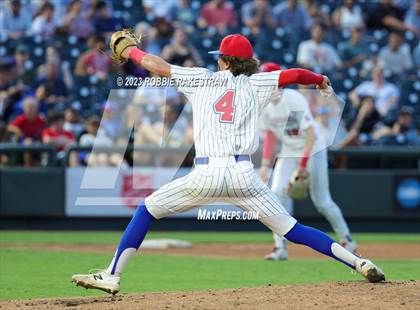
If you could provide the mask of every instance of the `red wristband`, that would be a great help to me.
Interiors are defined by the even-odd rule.
[[[135,47],[131,49],[129,53],[129,57],[134,61],[139,64],[141,64],[141,62],[144,56],[148,54],[147,53],[136,47]]]
[[[299,165],[302,167],[306,168],[307,166],[307,164],[309,160],[309,154],[305,154],[307,153],[303,154],[303,156],[301,157]]]

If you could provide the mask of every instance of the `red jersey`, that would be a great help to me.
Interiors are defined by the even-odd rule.
[[[65,138],[70,139],[74,140],[74,136],[72,132],[65,130],[56,131],[56,130],[49,128],[47,128],[43,130],[42,135],[43,138],[48,137],[52,138],[67,137]],[[57,150],[59,151],[63,151],[65,149],[66,145],[67,144],[65,144],[57,146]]]
[[[106,55],[95,50],[92,50],[85,55],[84,61],[84,65],[86,66],[89,73],[105,72],[109,71],[112,65],[112,61],[109,56]]]
[[[205,20],[208,25],[218,27],[216,26],[223,25],[233,27],[237,24],[235,12],[231,4],[227,3],[224,3],[218,7],[215,7],[207,2],[202,8],[200,13],[201,17]]]
[[[40,116],[36,116],[36,118],[32,119],[30,119],[24,114],[17,116],[16,119],[12,121],[11,125],[13,125],[17,127],[22,131],[25,138],[31,138],[34,140],[40,140],[41,138],[41,134],[43,130],[45,127],[45,122]]]

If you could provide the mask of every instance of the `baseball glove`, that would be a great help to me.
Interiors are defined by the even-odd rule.
[[[286,192],[290,198],[297,200],[301,200],[305,199],[308,195],[309,187],[309,173],[306,171],[303,177],[298,177],[298,175],[297,170],[296,170],[291,177],[289,181],[288,187],[286,188]]]
[[[110,40],[110,46],[112,53],[111,57],[115,62],[120,63],[124,63],[127,59],[122,56],[122,52],[129,46],[134,46],[138,47],[140,43],[141,38],[136,36],[130,29],[124,29],[113,33]]]
[[[321,96],[325,97],[329,97],[333,95],[334,91],[332,87],[333,86],[328,86],[328,88],[324,89],[319,89],[319,91],[321,95]]]

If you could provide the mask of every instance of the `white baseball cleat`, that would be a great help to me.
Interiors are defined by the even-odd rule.
[[[374,283],[382,281],[385,281],[385,276],[382,270],[370,261],[370,260],[360,258],[355,261],[356,272],[357,271],[361,274],[370,282]]]
[[[77,274],[72,276],[72,282],[76,283],[77,286],[81,286],[87,289],[91,288],[96,289],[102,290],[113,295],[119,292],[120,286],[120,277],[112,275],[104,270],[101,270],[97,273],[85,274]]]
[[[288,258],[288,254],[286,249],[282,248],[274,248],[273,251],[265,256],[265,260],[277,260],[275,261],[287,260]]]

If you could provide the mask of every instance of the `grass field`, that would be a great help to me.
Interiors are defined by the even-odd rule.
[[[122,232],[73,232],[25,231],[0,231],[0,243],[33,244],[38,244],[42,243],[51,244],[107,244],[116,245],[121,237]],[[265,232],[164,232],[156,232],[150,231],[145,239],[168,238],[186,240],[191,242],[204,243],[245,243],[272,242],[272,234]],[[407,242],[420,243],[420,234],[384,233],[356,233],[352,236],[360,242],[379,242],[396,243]],[[331,233],[330,236],[335,237]]]
[[[148,292],[189,290],[262,286],[270,284],[286,284],[309,283],[343,280],[360,280],[360,276],[353,273],[342,265],[330,260],[291,260],[279,263],[269,262],[259,259],[219,258],[155,255],[142,253],[130,261],[123,276],[122,291],[126,293],[137,292]],[[105,232],[0,232],[0,300],[11,299],[48,297],[83,296],[104,295],[104,293],[77,288],[69,282],[72,274],[88,271],[91,267],[106,267],[113,253],[82,253],[66,251],[18,249],[10,248],[10,245],[40,244],[116,244],[121,233]],[[271,233],[261,233],[161,232],[151,232],[148,238],[173,238],[186,240],[196,243],[254,243],[271,242]],[[386,272],[388,280],[420,280],[420,259],[376,260]],[[355,234],[355,238],[360,242],[420,243],[419,234]]]

